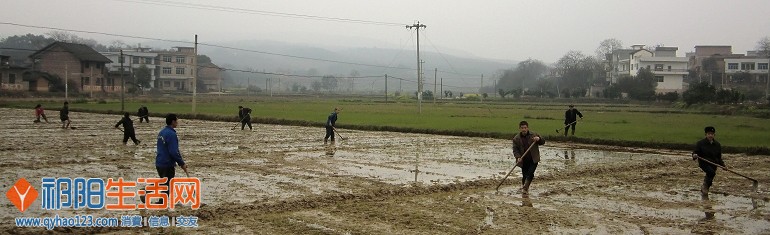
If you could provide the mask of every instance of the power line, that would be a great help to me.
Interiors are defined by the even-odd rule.
[[[226,46],[204,43],[197,43],[200,45],[235,50],[257,53],[278,56],[300,59],[319,61],[336,63],[353,65],[384,68],[406,70],[417,70],[412,68],[406,68],[389,66],[375,65],[360,63],[332,60],[298,56],[276,53],[254,50]],[[150,40],[180,43],[192,44],[194,43],[188,41],[174,40],[146,37],[125,35],[92,31],[68,29],[52,27],[28,25],[6,22],[0,22],[0,24],[16,26],[21,27],[34,28],[55,30],[93,34],[121,37]]]
[[[324,59],[315,58],[268,52],[255,50],[232,47],[206,43],[198,43],[198,45],[234,50],[285,57],[300,59],[319,61],[344,64],[392,69],[415,71],[418,69],[399,67],[367,64]],[[82,30],[60,28],[54,27],[29,25],[7,22],[0,22],[0,25],[8,25],[21,27],[45,29],[92,34],[104,35],[108,36],[129,38],[160,41],[188,44],[193,44],[193,42],[178,40],[173,40],[141,36],[135,36],[103,32]],[[257,74],[276,75],[298,77],[305,77],[310,78],[323,76],[296,75],[276,73],[257,72],[233,69],[224,69],[230,71],[259,73]],[[17,50],[25,50],[38,51],[33,49],[15,48],[0,48],[0,49]],[[438,70],[439,72],[469,76],[476,76],[465,74]],[[445,87],[464,88],[474,88],[472,87],[463,87],[444,85]],[[378,76],[363,76],[362,78],[380,77]],[[403,80],[404,81],[417,83],[417,81]],[[433,85],[433,83],[424,83],[426,84]],[[350,77],[354,79],[359,77]],[[463,78],[458,78],[464,81],[465,82]]]
[[[195,9],[210,10],[228,12],[250,14],[273,16],[292,18],[307,19],[325,21],[362,24],[386,26],[403,26],[403,23],[398,23],[375,21],[352,19],[348,18],[330,17],[303,14],[285,13],[281,12],[265,11],[242,8],[228,7],[200,4],[187,3],[171,1],[155,0],[150,1],[148,0],[114,0],[112,1],[137,3],[141,4],[170,6]]]
[[[0,22],[0,24],[7,25],[22,27],[33,28],[46,29],[63,31],[74,32],[103,35],[110,36],[130,38],[138,39],[151,40],[170,42],[190,44],[193,44],[193,42],[177,40],[172,40],[156,38],[138,36],[134,36],[118,34],[100,32],[92,31],[79,30],[59,28],[54,27],[40,26],[29,25],[21,24],[6,22]]]

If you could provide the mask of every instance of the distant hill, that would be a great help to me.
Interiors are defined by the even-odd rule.
[[[243,51],[207,46],[199,46],[200,53],[209,56],[214,63],[223,67],[242,70],[246,69],[287,74],[316,76],[331,75],[343,77],[356,73],[360,76],[382,76],[386,74],[412,81],[416,81],[417,60],[415,51],[384,48],[325,47],[269,41],[252,40],[224,43],[211,43],[217,45],[249,50]],[[421,60],[425,61],[423,66],[426,82],[433,83],[434,69],[439,68],[438,79],[443,77],[445,86],[467,87],[469,89],[478,89],[481,75],[484,73],[485,85],[491,85],[493,75],[504,69],[512,68],[518,62],[512,61],[506,62],[480,58],[462,57],[421,50]],[[251,77],[253,84],[264,87],[266,75],[236,73],[228,73],[232,84],[247,84],[246,78]],[[359,79],[358,86],[354,85],[354,89],[373,90],[384,89],[384,81],[378,82],[373,79]],[[282,81],[281,90],[286,89],[295,82],[308,87],[313,79],[283,77],[287,82]],[[416,83],[403,81],[403,89],[415,89]],[[388,82],[391,90],[398,85],[397,80],[393,79]],[[341,83],[339,89],[351,89]],[[266,52],[272,54],[258,53],[252,51]],[[349,63],[337,63],[331,61],[347,62]]]

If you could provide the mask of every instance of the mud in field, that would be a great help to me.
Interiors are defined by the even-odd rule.
[[[177,130],[181,149],[192,176],[202,178],[204,207],[198,210],[178,209],[171,211],[128,211],[82,210],[42,211],[38,203],[22,214],[4,196],[0,201],[0,232],[40,234],[45,229],[15,228],[14,217],[89,214],[97,216],[144,215],[197,215],[200,219],[197,229],[174,228],[56,229],[55,232],[150,233],[182,233],[186,232],[279,234],[294,233],[347,234],[508,234],[557,233],[580,234],[623,233],[628,234],[733,233],[770,234],[770,210],[767,206],[770,195],[770,158],[764,156],[726,155],[725,162],[735,170],[759,180],[759,190],[753,191],[750,180],[719,170],[709,200],[702,200],[698,190],[704,175],[686,152],[637,149],[601,151],[602,147],[549,142],[541,148],[542,160],[539,164],[529,197],[520,195],[521,172],[517,168],[497,193],[494,187],[512,167],[510,142],[505,140],[380,132],[341,130],[335,143],[323,144],[323,128],[255,124],[255,131],[241,131],[235,123],[181,120]],[[33,110],[0,109],[0,186],[4,194],[18,178],[24,177],[39,189],[40,177],[83,177],[132,179],[157,176],[154,164],[156,135],[165,124],[158,118],[151,118],[151,123],[135,123],[140,146],[122,144],[122,133],[113,127],[121,116],[80,113],[70,114],[75,129],[60,129],[61,123],[32,124]],[[55,111],[49,113],[49,121],[59,121]],[[185,174],[178,168],[177,177]]]

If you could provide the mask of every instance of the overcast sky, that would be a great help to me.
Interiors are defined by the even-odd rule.
[[[184,4],[177,4],[182,0],[3,0],[0,4],[0,22],[71,29],[177,40],[193,41],[193,34],[198,34],[200,42],[217,42],[243,40],[269,40],[330,46],[376,47],[415,50],[415,30],[408,30],[403,26],[419,21],[427,26],[420,34],[421,50],[494,59],[514,60],[537,59],[553,63],[570,50],[577,50],[591,56],[601,40],[617,37],[627,47],[633,44],[661,45],[679,47],[679,56],[694,50],[694,45],[733,45],[733,53],[743,53],[754,48],[758,40],[770,34],[769,0],[724,1],[720,0],[659,0],[637,1],[599,0],[562,1],[548,0],[517,1],[511,0],[486,0],[482,1],[456,0],[425,1],[419,0],[240,0],[188,1]],[[42,34],[52,30],[22,27],[0,24],[0,37],[28,33]],[[106,45],[114,39],[132,43],[146,41],[135,39],[77,33],[79,36],[96,39]],[[353,23],[323,20],[314,16],[367,21],[366,23]],[[287,17],[261,13],[257,11],[310,16],[315,17]],[[194,4],[243,9],[220,11]]]

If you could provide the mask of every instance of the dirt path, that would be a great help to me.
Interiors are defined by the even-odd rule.
[[[610,233],[646,234],[675,233],[770,233],[770,211],[766,205],[770,193],[769,158],[764,156],[726,155],[726,163],[737,170],[760,180],[759,192],[752,191],[751,182],[724,171],[718,171],[710,200],[702,201],[697,190],[704,174],[685,152],[645,149],[625,149],[629,152],[589,150],[599,148],[548,142],[542,151],[543,160],[538,167],[529,198],[524,198],[516,191],[521,178],[518,169],[498,193],[493,188],[511,167],[510,144],[504,140],[380,132],[341,130],[346,139],[330,145],[322,144],[323,129],[291,126],[256,125],[255,132],[232,130],[234,123],[181,120],[178,130],[181,148],[193,176],[202,178],[204,207],[199,210],[123,212],[70,210],[44,211],[36,204],[22,215],[4,196],[0,201],[0,231],[16,233],[40,233],[43,229],[15,228],[14,217],[87,214],[116,216],[130,214],[155,215],[197,215],[201,227],[194,229],[176,228],[164,229],[146,228],[136,229],[54,230],[60,232],[204,232],[278,234],[293,233],[352,234],[413,234]],[[38,187],[40,177],[70,177],[123,178],[154,177],[155,137],[164,124],[157,118],[151,118],[151,124],[135,124],[141,145],[121,145],[122,132],[111,128],[121,117],[114,115],[71,113],[74,130],[59,130],[60,124],[32,124],[32,110],[0,109],[0,185],[5,193],[18,178],[25,177]]]

